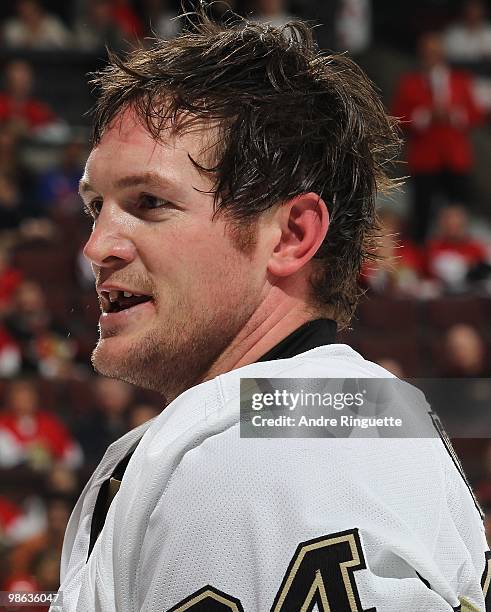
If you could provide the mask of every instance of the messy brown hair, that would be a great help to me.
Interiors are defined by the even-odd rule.
[[[235,225],[244,226],[245,234],[261,213],[302,193],[315,192],[325,200],[330,216],[330,228],[314,259],[314,271],[311,277],[312,295],[315,307],[329,314],[343,327],[351,320],[359,297],[358,277],[363,260],[371,256],[376,225],[375,200],[377,191],[391,187],[386,168],[398,151],[399,140],[394,120],[387,116],[380,98],[364,72],[345,55],[327,55],[319,52],[308,25],[297,20],[281,28],[240,19],[224,24],[213,22],[202,11],[184,33],[173,40],[153,40],[151,46],[133,51],[123,59],[111,54],[107,67],[93,77],[99,95],[94,110],[93,145],[98,144],[107,125],[126,108],[131,107],[151,135],[158,140],[169,123],[179,129],[179,118],[185,116],[218,122],[221,127],[214,163],[200,170],[209,173],[213,180],[215,214],[224,212]]]

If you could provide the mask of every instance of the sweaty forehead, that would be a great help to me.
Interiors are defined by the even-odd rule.
[[[162,122],[159,138],[155,138],[132,109],[125,109],[119,113],[109,124],[102,136],[100,144],[108,140],[116,140],[125,145],[156,148],[159,146],[165,149],[176,150],[182,150],[191,155],[194,159],[207,155],[219,139],[219,124],[210,120],[199,119],[187,113],[180,113],[175,122],[170,119]]]
[[[125,174],[146,171],[164,171],[166,175],[180,181],[191,182],[200,189],[203,185],[203,177],[188,157],[206,166],[211,157],[210,152],[214,148],[212,143],[216,137],[216,130],[209,124],[193,122],[183,131],[178,133],[169,126],[163,129],[159,140],[155,139],[131,111],[125,111],[109,124],[104,132],[100,141],[92,150],[86,165],[86,178],[92,184],[113,181]]]
[[[99,143],[94,147],[93,152],[107,151],[117,147],[121,154],[135,150],[146,155],[144,162],[148,162],[149,158],[172,152],[178,152],[196,154],[199,149],[200,142],[197,133],[193,139],[187,134],[179,136],[169,127],[162,129],[160,140],[155,139],[131,111],[126,111],[118,116],[106,127]]]

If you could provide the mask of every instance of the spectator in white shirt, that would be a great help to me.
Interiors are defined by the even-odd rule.
[[[69,46],[71,37],[69,31],[58,18],[45,12],[43,7],[38,0],[18,0],[16,4],[16,16],[6,21],[3,30],[3,40],[6,47],[27,49],[44,50],[64,48]]]
[[[172,3],[167,0],[145,0],[145,9],[149,19],[151,33],[163,39],[168,39],[173,38],[178,35],[181,29],[182,20],[177,18],[177,13],[171,5]]]
[[[285,2],[282,0],[256,0],[254,3],[254,8],[252,18],[260,22],[265,22],[270,24],[275,27],[281,27],[293,19],[293,17],[286,9]]]
[[[467,0],[463,8],[462,18],[456,23],[448,29],[445,35],[445,44],[447,55],[450,61],[456,62],[475,63],[491,60],[491,23],[486,18],[486,6],[482,0]]]

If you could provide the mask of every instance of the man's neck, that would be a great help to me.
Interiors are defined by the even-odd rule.
[[[304,302],[285,305],[277,308],[258,321],[257,316],[248,323],[231,344],[220,356],[211,367],[205,378],[209,380],[225,372],[233,370],[255,362],[277,344],[286,337],[305,323],[318,317],[312,311],[305,308]]]

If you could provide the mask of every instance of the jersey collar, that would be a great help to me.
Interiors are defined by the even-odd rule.
[[[330,319],[317,319],[305,323],[277,344],[265,354],[257,360],[258,362],[271,361],[278,359],[287,359],[317,347],[334,343],[336,339],[337,325],[335,321]]]

